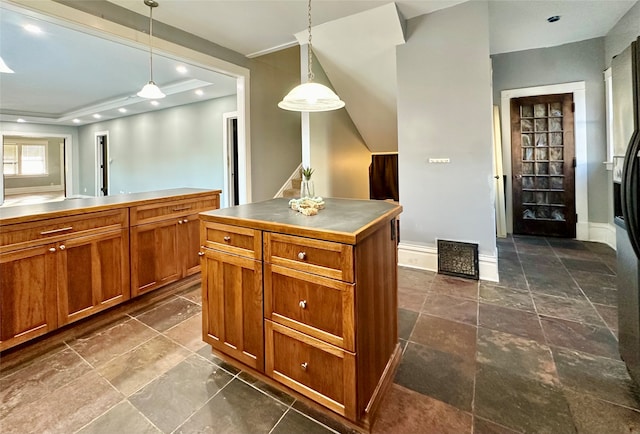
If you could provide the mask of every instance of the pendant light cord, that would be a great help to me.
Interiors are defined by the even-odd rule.
[[[312,25],[311,12],[311,0],[309,0],[308,3],[308,44],[307,48],[308,62],[308,82],[312,82],[314,78],[314,75],[312,71],[312,38],[311,29]]]
[[[153,82],[153,52],[152,45],[153,23],[153,6],[150,5],[150,13],[149,34],[149,42],[150,64],[150,81]]]

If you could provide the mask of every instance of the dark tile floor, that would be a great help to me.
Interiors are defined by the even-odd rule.
[[[632,383],[617,353],[616,321],[615,252],[602,244],[529,237],[499,239],[500,283],[477,282],[438,275],[434,273],[401,268],[399,280],[399,332],[405,352],[393,386],[381,406],[374,433],[640,433],[640,390]],[[349,432],[345,427],[213,356],[201,339],[201,298],[198,284],[124,306],[66,332],[3,355],[0,364],[0,433],[185,433],[194,432],[231,433],[310,433]]]

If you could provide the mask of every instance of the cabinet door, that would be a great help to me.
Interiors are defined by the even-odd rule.
[[[177,280],[181,277],[181,268],[178,251],[178,218],[154,223],[145,224],[131,228],[131,297],[136,296]]]
[[[179,228],[179,252],[182,262],[182,276],[185,277],[196,273],[200,271],[200,257],[198,254],[200,251],[200,222],[197,214],[192,214],[181,220],[183,222]]]
[[[80,319],[129,299],[128,238],[126,230],[115,231],[67,240],[58,246],[57,262],[58,266],[58,313],[60,326]]]
[[[203,318],[203,338],[215,349],[227,354],[260,372],[264,372],[263,310],[262,309],[262,262],[251,259],[232,255],[204,248],[205,254],[202,258]]]
[[[52,245],[46,245],[0,254],[0,331],[0,351],[53,330],[57,327],[56,298],[56,248]]]

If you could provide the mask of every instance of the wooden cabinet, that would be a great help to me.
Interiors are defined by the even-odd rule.
[[[46,222],[19,224],[3,228],[2,238],[14,240],[13,244],[3,245],[0,257],[0,274],[2,281],[2,296],[0,300],[1,334],[0,351],[46,333],[58,327],[85,317],[119,303],[129,298],[128,217],[126,209],[86,214],[82,217],[53,219]]]
[[[260,231],[230,226],[202,223],[203,238],[202,275],[203,307],[203,339],[216,349],[259,371],[264,373],[264,358],[262,290],[262,264],[261,235]],[[226,253],[231,250],[234,254]]]
[[[392,382],[401,355],[397,332],[397,223],[396,218],[402,207],[388,202],[326,199],[326,208],[316,216],[308,217],[287,210],[286,200],[276,200],[201,214],[203,257],[203,335],[214,350],[267,377],[286,388],[301,394],[365,429],[369,429],[382,396]],[[264,353],[264,369],[260,359]]]
[[[198,212],[219,208],[219,191],[188,189],[169,190],[23,206],[0,208],[0,352],[123,302],[131,297],[185,277],[200,271],[199,242],[200,232]]]
[[[131,290],[132,298],[200,271],[200,259],[198,254],[200,250],[198,212],[219,208],[218,196],[206,196],[165,202],[153,203],[132,207],[130,212],[132,224],[131,233]]]

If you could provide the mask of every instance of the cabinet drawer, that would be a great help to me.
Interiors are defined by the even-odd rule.
[[[71,237],[84,236],[99,232],[124,229],[128,227],[128,215],[127,208],[84,214],[79,216],[63,217],[40,221],[3,226],[0,232],[0,251],[6,251],[24,248],[45,243],[55,242],[67,239]]]
[[[209,195],[192,198],[169,201],[155,202],[148,204],[131,207],[130,212],[131,226],[154,222],[171,218],[175,218],[218,208],[218,195],[213,196]]]
[[[262,236],[261,231],[234,226],[221,224],[210,222],[201,221],[201,230],[202,244],[204,247],[214,249],[233,254],[258,260],[262,260]]]
[[[312,239],[308,238],[265,232],[264,238],[265,250],[265,261],[275,265],[279,265],[347,282],[354,282],[353,263],[353,249],[351,245]]]
[[[271,321],[265,319],[266,345],[266,374],[275,380],[308,397],[341,415],[355,420],[356,383],[355,376],[355,354],[346,351]]]
[[[355,351],[354,334],[354,285],[272,264],[264,263],[264,274],[265,317],[271,320],[350,351]]]

